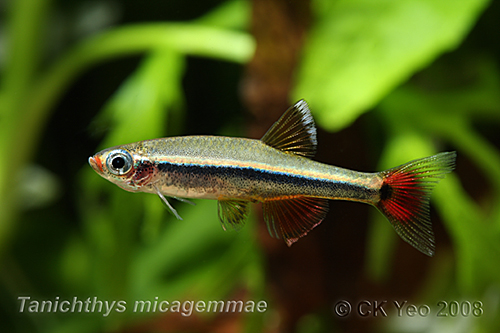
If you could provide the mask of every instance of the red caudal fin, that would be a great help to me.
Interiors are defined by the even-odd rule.
[[[425,254],[430,256],[434,255],[434,235],[431,226],[429,210],[429,201],[431,192],[434,187],[445,175],[454,169],[456,156],[456,152],[444,152],[436,155],[416,160],[380,173],[384,179],[380,192],[380,199],[376,206],[389,220],[401,238]]]

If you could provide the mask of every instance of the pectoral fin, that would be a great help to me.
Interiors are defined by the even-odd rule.
[[[156,193],[160,198],[165,205],[173,214],[177,219],[182,220],[182,219],[175,209],[173,208],[163,194],[159,191],[158,187],[154,185],[154,187],[156,191]]]
[[[193,206],[197,205],[195,203],[187,199],[179,197],[172,197],[177,200],[188,204]]]
[[[238,200],[233,199],[229,200],[220,199],[218,202],[218,215],[222,225],[223,229],[226,230],[230,227],[237,230],[242,227],[246,218],[248,214],[248,201]]]
[[[326,215],[328,210],[328,200],[319,198],[305,197],[302,196],[289,199],[279,200],[274,200],[266,201],[263,205],[263,209],[264,219],[267,225],[269,233],[274,237],[281,238],[290,246],[301,237],[306,235],[312,229],[322,222]]]

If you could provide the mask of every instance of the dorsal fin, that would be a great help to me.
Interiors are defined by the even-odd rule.
[[[261,139],[263,142],[272,147],[282,151],[308,157],[313,157],[316,152],[317,141],[315,124],[306,101],[300,100],[286,111],[272,126]]]

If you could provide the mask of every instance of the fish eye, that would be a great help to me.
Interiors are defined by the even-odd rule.
[[[133,160],[131,156],[127,151],[123,150],[116,150],[111,152],[110,152],[106,160],[106,164],[109,171],[113,174],[118,175],[122,175],[127,173],[131,169],[133,164]]]

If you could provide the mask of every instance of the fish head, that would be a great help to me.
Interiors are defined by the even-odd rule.
[[[144,168],[149,163],[133,151],[123,147],[112,148],[106,149],[90,157],[88,161],[91,167],[101,176],[125,190],[132,192],[140,191],[140,188],[151,179],[153,168]]]

